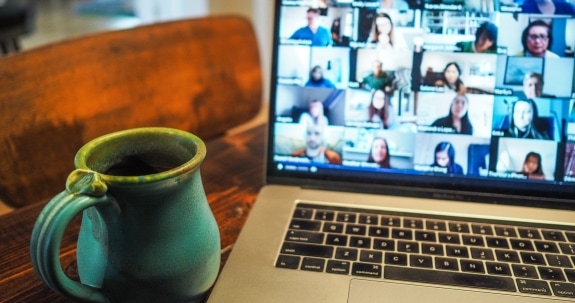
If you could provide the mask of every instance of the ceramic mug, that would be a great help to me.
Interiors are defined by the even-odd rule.
[[[216,279],[220,263],[220,244],[219,229],[207,201],[201,180],[199,168],[207,150],[201,139],[187,132],[166,128],[139,128],[109,134],[89,142],[78,151],[75,160],[75,169],[67,179],[66,190],[53,198],[45,207],[37,219],[31,238],[31,256],[35,271],[48,286],[66,296],[76,300],[91,302],[200,302]],[[73,281],[64,274],[59,257],[61,240],[67,225],[78,213],[82,213],[82,222],[77,244],[77,260],[80,282]]]

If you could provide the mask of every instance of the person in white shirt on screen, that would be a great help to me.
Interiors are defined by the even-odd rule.
[[[324,128],[329,124],[329,120],[324,114],[324,107],[322,102],[316,99],[315,99],[310,102],[309,107],[309,112],[305,112],[300,115],[299,123],[306,127],[310,125],[318,125]]]
[[[372,28],[370,36],[370,42],[375,43],[377,51],[402,50],[408,50],[407,44],[401,35],[397,35],[394,29],[394,25],[390,15],[386,13],[381,12],[376,14],[373,20]]]

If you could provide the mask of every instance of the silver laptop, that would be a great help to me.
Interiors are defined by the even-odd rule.
[[[212,302],[575,302],[575,96],[574,92],[575,6],[567,0],[451,1],[420,0],[362,1],[282,1],[276,1],[266,182],[208,301]]]

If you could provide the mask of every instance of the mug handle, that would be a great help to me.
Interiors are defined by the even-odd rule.
[[[62,237],[66,228],[74,217],[86,209],[97,205],[110,204],[114,209],[119,209],[115,201],[106,195],[107,186],[96,172],[83,169],[77,169],[70,174],[66,183],[66,190],[54,197],[44,208],[37,219],[32,233],[30,247],[31,259],[35,272],[50,288],[70,298],[89,302],[108,303],[108,299],[99,288],[88,286],[68,278],[62,269],[60,258],[60,250]]]

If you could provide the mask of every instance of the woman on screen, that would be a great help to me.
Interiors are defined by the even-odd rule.
[[[523,100],[516,100],[511,106],[509,117],[510,122],[508,129],[504,131],[504,136],[509,137],[531,139],[539,139],[550,140],[549,136],[544,132],[540,131],[535,124],[538,118],[538,111],[535,102],[531,99],[527,99]]]
[[[462,94],[458,94],[453,100],[451,104],[449,112],[447,116],[440,118],[433,122],[432,126],[454,129],[452,130],[457,134],[473,135],[473,127],[469,119],[468,113],[469,103],[468,98]]]
[[[465,93],[466,89],[460,77],[461,75],[461,69],[459,65],[455,62],[449,62],[443,70],[442,79],[436,82],[436,86],[443,86],[446,91],[450,90],[461,94]]]
[[[328,79],[323,76],[323,70],[321,66],[317,65],[311,69],[309,76],[309,80],[306,82],[305,87],[326,88],[331,88],[335,89],[336,88],[334,84]]]
[[[549,49],[553,41],[551,26],[546,22],[542,20],[535,20],[528,25],[524,30],[522,34],[522,39],[523,51],[516,54],[517,56],[534,57],[559,58],[559,56],[551,51]]]
[[[463,170],[461,166],[455,162],[455,150],[452,144],[448,142],[441,142],[436,145],[434,156],[435,156],[434,161],[433,167],[446,168],[446,173],[453,174],[463,174]]]
[[[477,29],[475,36],[475,41],[471,41],[459,42],[456,44],[460,49],[461,52],[472,53],[497,53],[497,42],[498,28],[495,24],[486,21],[480,25]]]
[[[526,156],[523,164],[522,169],[519,173],[524,175],[531,179],[537,179],[541,180],[546,179],[542,170],[542,164],[541,155],[535,152],[529,152]]]
[[[376,44],[376,49],[380,51],[395,50],[408,50],[407,46],[405,42],[401,36],[397,36],[394,30],[394,26],[390,16],[386,13],[381,12],[376,14],[373,20],[371,34],[369,38],[371,42]]]
[[[368,109],[369,113],[368,121],[371,122],[379,123],[381,128],[386,129],[390,129],[395,127],[395,119],[392,105],[390,104],[389,99],[386,95],[383,90],[379,89],[373,91],[371,98],[370,104]]]
[[[369,156],[367,162],[372,163],[376,163],[382,168],[391,168],[390,163],[389,147],[387,142],[384,138],[376,137],[372,142]]]

